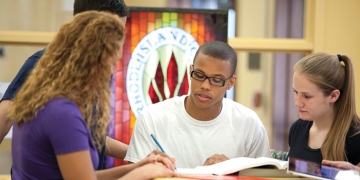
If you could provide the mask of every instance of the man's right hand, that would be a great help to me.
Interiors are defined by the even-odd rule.
[[[207,158],[203,165],[204,166],[211,165],[224,161],[228,160],[229,158],[223,154],[215,154],[211,156],[212,157]]]

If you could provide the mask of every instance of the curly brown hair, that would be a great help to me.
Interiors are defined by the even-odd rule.
[[[125,33],[124,25],[119,16],[105,12],[91,11],[87,11],[77,15],[69,22],[62,26],[54,39],[48,46],[45,52],[32,71],[27,80],[19,91],[14,99],[13,106],[10,112],[9,117],[15,121],[18,125],[32,120],[36,115],[37,111],[41,110],[51,100],[55,98],[65,98],[70,100],[77,104],[89,129],[93,126],[92,132],[94,141],[99,149],[103,145],[108,125],[110,121],[110,95],[111,97],[110,84],[111,76],[120,57],[122,49],[123,38]]]

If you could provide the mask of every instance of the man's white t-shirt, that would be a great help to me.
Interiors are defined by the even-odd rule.
[[[193,168],[197,166],[203,165],[207,158],[215,154],[223,154],[229,158],[242,157],[271,157],[267,133],[261,121],[255,112],[244,106],[229,99],[223,98],[223,104],[221,112],[215,119],[208,121],[200,121],[193,118],[186,112],[184,101],[187,96],[185,96],[171,98],[159,103],[147,106],[139,115],[135,123],[132,136],[125,159],[126,161],[137,162],[145,157],[155,149],[160,149],[149,135],[153,134],[162,146],[166,154],[172,157],[176,158],[176,167],[181,168]]]

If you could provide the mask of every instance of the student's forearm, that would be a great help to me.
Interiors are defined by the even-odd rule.
[[[127,180],[142,179],[149,179],[145,177],[149,176],[149,175],[145,173],[147,172],[143,172],[136,169],[136,170],[133,171],[118,179],[119,180]]]
[[[137,167],[138,167],[138,164],[127,164],[129,165],[124,165],[112,168],[111,169],[101,170],[96,171],[96,173],[97,179],[102,180],[114,180],[123,177],[123,176]]]
[[[128,145],[121,142],[113,139],[109,137],[106,137],[106,148],[105,153],[108,157],[109,156],[119,159],[124,159],[128,148]]]
[[[3,100],[0,104],[0,145],[6,135],[9,131],[12,125],[12,123],[8,117],[9,111],[12,104],[12,101],[8,100]]]

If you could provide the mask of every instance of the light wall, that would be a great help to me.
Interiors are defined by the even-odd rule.
[[[314,24],[314,52],[323,51],[335,54],[341,54],[348,55],[352,60],[354,68],[355,78],[355,83],[356,91],[355,89],[357,111],[360,115],[360,53],[359,49],[360,41],[360,12],[357,7],[360,7],[360,0],[330,0],[332,1],[324,0],[316,0],[316,4],[318,9],[315,15],[316,16]]]
[[[66,0],[9,0],[0,0],[0,31],[19,31],[56,32],[62,24],[68,21],[72,18],[72,10],[73,2]],[[5,57],[0,58],[0,81],[4,81],[8,82],[12,81],[26,59],[35,52],[43,48],[43,45],[36,46],[20,45],[5,45]]]
[[[27,31],[50,32],[56,32],[62,24],[68,21],[73,17],[72,12],[73,1],[69,0],[15,0],[0,0],[0,30],[11,31]],[[44,46],[8,45],[5,48],[5,57],[0,58],[0,81],[11,82],[27,58],[35,52],[44,48]],[[167,0],[125,0],[125,3],[129,6],[160,7],[167,7]],[[11,17],[9,18],[10,13]]]
[[[272,67],[273,63],[272,58],[272,53],[261,53],[260,65],[260,69],[256,70],[250,70],[248,67],[248,61],[249,53],[242,51],[238,51],[237,81],[235,85],[235,101],[236,101],[254,110],[262,121],[267,131],[270,143],[272,142],[272,120],[271,122],[272,114],[271,98],[272,92]],[[263,0],[252,0],[244,1],[237,1],[236,8],[237,16],[236,37],[243,38],[268,38],[273,32],[274,0],[267,0],[265,4]],[[261,104],[258,108],[254,106],[254,97],[256,93],[260,93]]]
[[[315,0],[306,0],[307,4],[305,10],[309,16],[304,18],[310,22],[305,23],[305,41],[310,43],[311,51],[316,52],[322,51],[337,54],[342,54],[349,55],[352,60],[354,66],[356,93],[356,103],[358,115],[360,112],[360,55],[359,46],[360,38],[359,34],[360,30],[360,12],[355,8],[360,7],[360,1],[356,0]],[[271,135],[274,128],[283,128],[281,127],[273,127],[271,118],[272,116],[272,107],[270,103],[273,101],[272,96],[272,90],[273,86],[272,79],[272,63],[271,58],[265,56],[261,62],[262,67],[260,71],[250,71],[247,67],[247,53],[239,53],[239,63],[237,70],[238,81],[235,87],[235,100],[255,110],[263,122],[268,132],[270,143],[272,142]],[[250,37],[255,38],[264,33],[266,37],[266,31],[264,29],[267,19],[275,14],[270,11],[267,15],[264,9],[264,1],[253,0],[255,1],[241,1],[237,5],[237,38],[245,38]],[[253,108],[253,98],[252,93],[260,91],[263,102],[261,107],[257,108]],[[232,44],[240,49],[244,46],[238,42],[246,42],[240,39],[232,41]],[[269,1],[266,7],[273,6],[273,2]],[[270,25],[266,28],[272,28]]]

